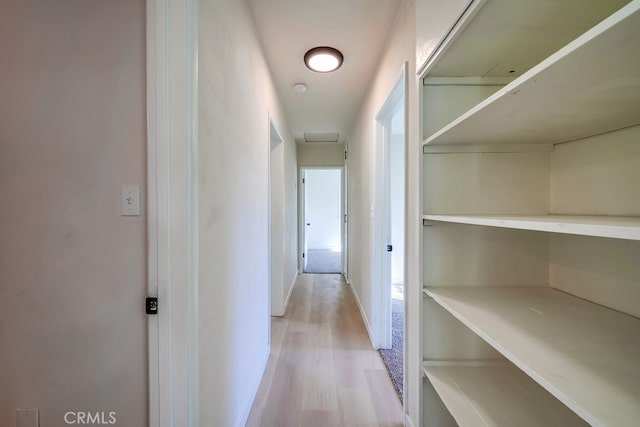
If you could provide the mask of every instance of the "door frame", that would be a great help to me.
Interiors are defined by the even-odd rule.
[[[349,192],[348,188],[349,170],[349,138],[345,137],[344,156],[344,169],[342,177],[343,181],[343,203],[342,222],[343,226],[342,235],[343,242],[342,243],[342,273],[348,283],[349,281],[349,238],[348,240],[350,226],[349,209]]]
[[[390,182],[389,130],[392,117],[401,105],[404,107],[404,141],[405,153],[408,145],[407,106],[407,98],[409,77],[408,73],[409,67],[405,61],[394,85],[375,118],[375,135],[376,141],[373,172],[374,196],[372,230],[371,267],[373,306],[372,326],[373,332],[373,346],[377,349],[388,349],[392,347],[391,306],[391,256],[387,249],[387,245],[391,245]],[[405,181],[405,213],[406,211],[406,179]],[[406,174],[406,155],[405,157],[405,176]],[[406,238],[406,223],[405,225],[405,240]]]
[[[283,265],[285,257],[285,246],[284,237],[282,237],[281,246],[277,248],[273,248],[275,244],[273,234],[273,229],[277,219],[274,215],[274,190],[278,189],[284,200],[284,176],[274,182],[273,175],[274,172],[273,163],[274,158],[273,151],[277,146],[284,143],[284,140],[277,128],[270,113],[268,114],[269,128],[268,133],[269,137],[268,144],[268,206],[269,211],[268,216],[268,245],[269,249],[268,258],[268,277],[269,299],[269,316],[267,320],[268,328],[268,344],[271,345],[271,321],[270,317],[275,315],[279,316],[283,315],[281,307],[276,314],[274,314],[273,299],[274,287],[279,285],[279,294],[283,294],[284,278],[282,276],[280,281],[274,281],[274,273],[278,268],[283,276]],[[285,208],[283,204],[280,209],[281,215],[279,219],[281,224],[285,225]],[[279,252],[279,256],[276,256],[274,249]]]
[[[147,315],[148,327],[149,427],[199,426],[198,343],[198,268],[197,107],[197,0],[146,0],[147,138],[147,233],[148,264],[147,297],[158,297],[158,315]]]
[[[299,266],[300,272],[304,273],[305,262],[307,258],[305,252],[307,248],[305,248],[306,236],[305,218],[306,212],[306,195],[304,177],[305,179],[305,172],[311,170],[339,170],[341,179],[340,186],[341,195],[340,202],[340,225],[341,247],[341,272],[344,271],[345,264],[344,259],[345,243],[348,239],[346,224],[344,220],[346,201],[346,193],[345,188],[346,184],[345,175],[345,166],[299,166],[298,177],[299,175],[299,191],[298,198],[300,202],[300,206],[299,211],[300,215],[299,226]]]

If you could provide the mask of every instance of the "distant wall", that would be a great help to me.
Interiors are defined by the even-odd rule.
[[[299,166],[340,166],[344,165],[344,144],[297,144],[297,158]]]

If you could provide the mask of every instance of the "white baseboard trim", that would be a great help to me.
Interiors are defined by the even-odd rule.
[[[297,273],[297,274],[293,277],[288,294],[285,300],[283,308],[283,316],[285,314],[289,304],[290,298],[299,275],[299,269]]]
[[[270,346],[267,346],[263,354],[258,359],[250,376],[249,385],[247,388],[248,392],[241,406],[243,409],[237,421],[234,425],[237,427],[244,427],[246,424],[259,387],[265,372],[270,353]]]
[[[409,415],[407,414],[405,414],[405,426],[408,427],[415,427],[415,425],[413,421]]]
[[[372,347],[375,348],[373,336],[369,321],[363,308],[356,290],[354,286],[349,286],[356,301],[358,306],[368,334]]]

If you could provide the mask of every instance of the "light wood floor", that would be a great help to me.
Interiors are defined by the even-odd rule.
[[[286,315],[281,318],[272,317],[271,344],[271,356],[246,426],[280,427],[381,426],[403,426],[402,406],[378,352],[372,349],[356,302],[349,288],[340,275],[326,274],[303,274],[298,277]]]

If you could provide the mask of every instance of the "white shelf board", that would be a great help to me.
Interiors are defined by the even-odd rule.
[[[428,214],[423,216],[423,220],[474,225],[508,228],[569,234],[632,240],[640,240],[640,217],[596,216],[548,215],[527,216],[523,215],[432,215]]]
[[[445,405],[459,426],[464,427],[490,426],[495,427],[517,427],[555,426],[559,427],[572,426],[585,426],[589,425],[520,370],[512,366],[470,366],[450,365],[432,366],[425,364],[424,372]]]
[[[597,25],[449,124],[426,139],[425,145],[460,144],[539,143],[557,143],[575,140],[638,124],[640,123],[640,30],[640,0],[634,0]]]
[[[617,312],[547,287],[469,287],[447,286],[443,287],[426,287],[424,292],[491,345],[548,391],[593,426],[637,426],[640,419],[640,319]]]

